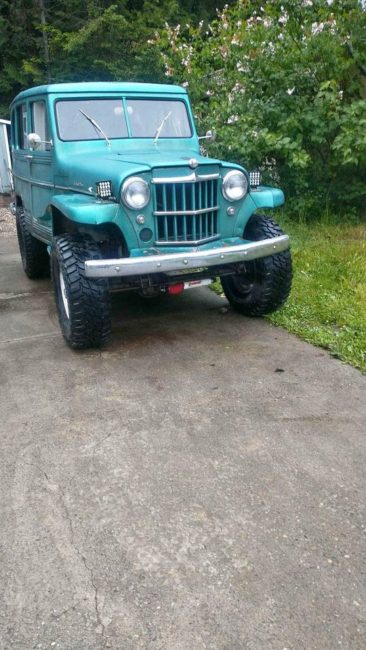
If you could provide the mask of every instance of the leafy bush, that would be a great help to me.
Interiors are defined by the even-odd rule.
[[[360,214],[364,209],[366,197],[366,103],[362,98],[366,91],[366,67],[362,63],[366,57],[366,11],[358,0],[304,0],[251,2],[240,0],[233,5],[225,7],[211,23],[169,27],[156,34],[155,43],[163,58],[166,76],[188,87],[201,128],[214,128],[218,134],[217,140],[210,148],[210,154],[230,158],[251,168],[261,168],[267,181],[281,184],[290,199],[288,205],[293,210],[315,216],[324,210],[341,211],[352,208]]]

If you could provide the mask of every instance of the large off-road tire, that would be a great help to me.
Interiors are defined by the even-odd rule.
[[[78,349],[100,347],[106,342],[110,334],[111,326],[111,305],[107,279],[102,278],[91,279],[85,276],[85,260],[102,259],[102,254],[97,244],[87,237],[64,235],[54,238],[51,249],[51,274],[61,330],[66,342],[73,348]]]
[[[280,253],[251,261],[245,264],[245,272],[221,278],[223,289],[226,296],[232,307],[237,311],[245,315],[255,317],[276,311],[286,300],[290,292],[292,279],[291,251],[287,250]],[[273,220],[263,215],[254,214],[249,220],[244,233],[244,238],[253,241],[258,241],[279,236],[284,233]]]
[[[16,225],[19,248],[21,256],[22,264],[25,273],[30,279],[34,279],[49,276],[50,270],[50,262],[46,244],[34,237],[30,232],[28,227],[23,209],[18,207],[16,211]]]

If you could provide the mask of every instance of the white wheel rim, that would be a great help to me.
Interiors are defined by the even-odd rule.
[[[60,278],[60,283],[62,299],[64,308],[67,318],[69,318],[69,304],[66,292],[66,289],[63,275],[61,269],[60,270],[59,274]]]

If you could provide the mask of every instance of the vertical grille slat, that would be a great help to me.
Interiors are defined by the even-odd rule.
[[[186,183],[182,184],[182,211],[186,211],[187,207],[186,206]],[[187,217],[185,214],[182,218],[183,226],[183,241],[187,241]]]
[[[174,183],[165,182],[154,184],[156,211],[155,215],[156,223],[156,241],[161,244],[184,244],[197,243],[216,238],[220,235],[217,230],[218,222],[217,214],[218,206],[218,179],[201,180],[203,181]]]

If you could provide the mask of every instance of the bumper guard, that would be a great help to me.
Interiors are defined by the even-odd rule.
[[[274,238],[231,246],[227,246],[184,253],[176,253],[115,259],[91,260],[85,262],[85,273],[87,277],[95,278],[102,277],[117,277],[147,275],[159,273],[179,272],[181,270],[203,268],[243,262],[276,254],[289,248],[289,235],[282,235]]]

